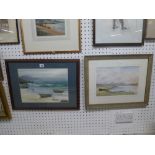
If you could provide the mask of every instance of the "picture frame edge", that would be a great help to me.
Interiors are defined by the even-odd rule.
[[[0,116],[0,119],[11,119],[12,118],[11,111],[10,111],[8,103],[7,98],[5,94],[5,90],[3,86],[2,82],[0,82],[0,91],[1,97],[0,95],[1,98],[4,111],[4,112],[6,116]]]
[[[145,41],[155,41],[155,36],[152,38],[147,38],[146,34],[147,36],[147,30],[148,26],[147,21],[150,19],[145,19],[146,21],[146,29],[145,33],[146,31],[145,36]]]

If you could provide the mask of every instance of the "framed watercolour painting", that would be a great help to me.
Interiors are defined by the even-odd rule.
[[[115,56],[85,56],[85,88],[86,104],[87,108],[107,108],[105,109],[114,108],[122,108],[143,107],[148,104],[151,79],[152,63],[152,55],[119,55]]]
[[[155,19],[147,19],[146,22],[147,20],[146,25],[146,32],[145,39],[151,40],[155,40]]]
[[[5,94],[5,92],[1,81],[0,84],[0,119],[11,119],[11,115],[7,101]]]
[[[12,104],[14,109],[18,110],[23,109],[62,109],[79,109],[79,60],[64,60],[59,60],[6,60],[7,72],[8,77]]]
[[[95,19],[97,20],[93,20],[93,42],[94,46],[121,46],[138,45],[142,45],[144,42],[144,36],[145,24],[145,20],[141,19]]]
[[[23,19],[25,20],[21,20],[22,36],[23,42],[23,49],[24,53],[30,53],[28,54],[35,53],[48,53],[46,52],[58,53],[79,52],[80,50],[80,35],[79,24],[79,20],[73,19]]]
[[[0,19],[0,44],[17,44],[19,43],[19,39],[18,28],[17,20],[13,19]]]

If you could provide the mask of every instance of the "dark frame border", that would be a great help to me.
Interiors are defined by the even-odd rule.
[[[9,45],[15,44],[19,44],[20,43],[19,34],[18,20],[16,19],[10,19],[12,20],[16,20],[16,24],[17,36],[17,42],[0,42],[0,45],[8,45],[11,44]]]
[[[141,19],[143,20],[143,27],[142,38],[142,42],[140,43],[96,43],[95,37],[96,35],[96,30],[95,32],[96,27],[96,23],[94,18],[93,21],[93,46],[96,47],[101,47],[106,46],[104,47],[109,46],[140,46],[144,45],[144,41],[146,32],[146,20],[145,19]]]
[[[2,80],[4,79],[3,74],[1,65],[1,61],[0,64],[0,81],[4,81]]]
[[[29,60],[31,59],[26,60],[25,58],[25,60],[19,59],[21,60],[16,60],[12,59],[14,60],[5,60],[6,68],[7,75],[8,79],[9,90],[11,99],[12,106],[14,110],[79,110],[80,106],[80,60],[78,59],[68,60],[70,59],[50,59],[46,60],[42,59],[33,59]],[[13,95],[12,91],[11,80],[9,72],[9,63],[13,63],[11,62],[16,63],[30,63],[28,62],[35,63],[68,63],[66,62],[72,63],[76,63],[76,107],[72,107],[56,108],[50,107],[50,108],[45,106],[44,108],[36,107],[32,108],[16,107],[14,103]]]
[[[117,109],[134,108],[142,108],[147,106],[149,101],[150,88],[151,82],[152,69],[153,63],[153,54],[148,54],[144,55],[117,55],[93,56],[85,56],[84,61],[85,79],[85,105],[87,109]],[[102,104],[98,104],[90,105],[89,102],[89,64],[88,66],[89,61],[94,60],[109,60],[133,59],[142,59],[144,58],[148,59],[147,74],[146,80],[146,84],[145,93],[144,102],[128,102],[124,104],[125,103],[118,103]]]

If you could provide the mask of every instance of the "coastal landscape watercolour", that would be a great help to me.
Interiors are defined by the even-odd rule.
[[[22,103],[67,103],[69,99],[68,96],[68,69],[64,68],[54,68],[50,69],[18,69],[18,74],[20,90]]]
[[[45,36],[60,36],[65,35],[65,20],[63,19],[37,19],[35,20],[36,24],[36,33],[38,37]]]
[[[108,96],[125,95],[133,95],[137,94],[138,89],[139,73],[139,67],[137,66],[128,66],[126,67],[101,67],[97,68],[96,73],[96,96]]]
[[[150,86],[152,66],[152,62],[153,58],[152,54],[148,54],[144,55],[119,55],[97,56],[85,56],[84,63],[85,61],[85,87],[86,85],[85,92],[85,98],[86,108],[90,109],[93,108],[114,109],[121,108],[133,108],[144,107],[148,105],[149,101]]]

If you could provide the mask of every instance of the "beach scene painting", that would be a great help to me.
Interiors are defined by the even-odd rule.
[[[68,95],[68,69],[66,68],[62,68],[42,69],[38,69],[34,68],[36,69],[18,69],[18,73],[20,90],[22,103],[68,103],[69,98]]]
[[[36,26],[36,32],[37,36],[60,36],[65,35],[65,20],[63,19],[37,19],[35,20]]]
[[[137,66],[125,66],[123,67],[98,67],[96,70],[96,96],[108,96],[125,95],[136,95],[138,92],[139,71],[139,67]]]

